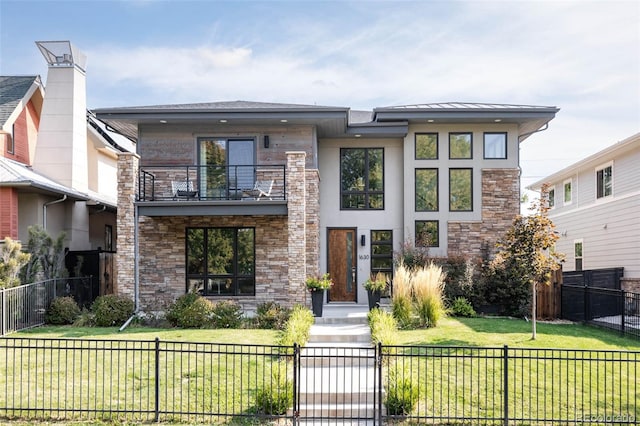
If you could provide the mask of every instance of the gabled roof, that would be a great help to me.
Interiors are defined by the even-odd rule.
[[[640,132],[639,132],[604,149],[564,168],[528,186],[527,189],[537,191],[546,183],[554,183],[565,179],[573,175],[580,170],[590,167],[595,167],[612,159],[616,156],[630,150],[640,150]]]
[[[235,123],[270,126],[283,123],[315,125],[319,137],[340,137],[365,135],[372,137],[403,137],[407,134],[409,123],[489,123],[498,122],[515,123],[519,125],[520,141],[528,136],[546,126],[559,110],[557,107],[525,105],[469,103],[454,102],[395,106],[376,108],[372,111],[352,111],[346,107],[270,103],[243,101],[222,102],[113,108],[98,109],[94,111],[97,117],[130,138],[137,139],[138,126],[142,124],[161,123],[194,123],[206,120],[217,121],[221,123]]]
[[[39,89],[42,90],[42,84],[39,76],[0,76],[0,126],[2,130],[9,131],[8,127],[13,124],[13,122],[21,110],[20,105],[27,103],[35,91]],[[42,100],[42,96],[40,96],[40,101]],[[20,109],[20,111],[15,110]]]

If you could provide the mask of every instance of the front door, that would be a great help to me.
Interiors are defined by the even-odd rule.
[[[339,229],[328,229],[328,271],[334,284],[328,293],[328,300],[332,302],[338,301],[343,302],[357,302],[357,279],[356,275],[357,267],[357,261],[356,252],[357,248],[356,239],[356,229],[352,228],[347,229],[341,228]]]

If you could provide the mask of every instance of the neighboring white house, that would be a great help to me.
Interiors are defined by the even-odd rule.
[[[566,261],[563,267],[565,271],[587,270],[617,267],[624,267],[624,276],[622,280],[622,288],[631,291],[640,291],[640,132],[549,176],[531,185],[529,189],[539,191],[544,183],[549,184],[550,217],[555,224],[560,236],[556,246],[557,250],[566,254]]]

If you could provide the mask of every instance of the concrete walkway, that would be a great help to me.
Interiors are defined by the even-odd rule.
[[[368,306],[351,304],[332,304],[323,306],[323,317],[316,318],[315,323],[311,328],[309,343],[301,350],[300,387],[300,424],[309,425],[365,425],[372,424],[376,406],[376,377],[375,350],[371,343],[370,329],[367,323]]]

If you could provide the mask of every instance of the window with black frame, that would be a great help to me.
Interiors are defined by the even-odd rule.
[[[341,210],[384,210],[384,148],[342,148],[340,152],[340,182]]]
[[[393,274],[393,230],[370,230],[370,236],[371,243],[370,246],[371,253],[370,268],[370,273],[371,277],[375,277],[377,273],[384,273],[390,282]],[[390,290],[388,286],[387,289],[383,294],[384,297],[388,297]]]
[[[255,228],[188,228],[186,232],[187,286],[187,291],[195,291],[200,294],[214,296],[255,296]]]

